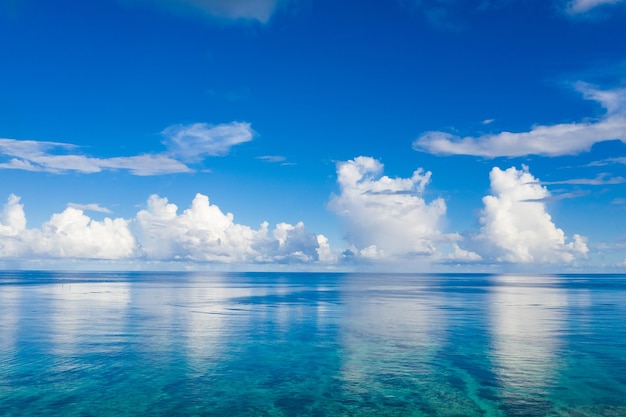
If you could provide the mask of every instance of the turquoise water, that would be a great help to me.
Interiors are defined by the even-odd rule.
[[[626,416],[626,275],[523,276],[519,275],[278,274],[225,274],[0,272],[0,416],[459,416]]]

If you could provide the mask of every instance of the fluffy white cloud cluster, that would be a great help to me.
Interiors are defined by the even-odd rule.
[[[107,218],[101,221],[94,220],[84,214],[82,210],[69,207],[62,212],[55,214],[43,226],[40,231],[34,231],[35,240],[32,244],[32,249],[35,254],[45,254],[53,257],[89,259],[122,259],[131,257],[136,251],[136,242],[128,227],[128,221],[120,218],[113,219]]]
[[[148,259],[169,260],[173,259],[210,262],[234,263],[295,262],[311,262],[320,260],[320,252],[326,255],[327,242],[323,236],[318,236],[305,230],[303,223],[299,223],[295,226],[285,223],[278,224],[270,235],[266,221],[256,230],[244,225],[235,223],[233,214],[229,213],[225,214],[215,205],[210,204],[208,197],[198,193],[192,203],[191,207],[178,214],[178,207],[166,199],[153,195],[149,198],[147,208],[137,213],[136,224],[143,252]]]
[[[0,212],[0,232],[5,232],[12,235],[17,231],[25,229],[26,225],[26,218],[23,209],[23,205],[19,203],[20,198],[12,193],[8,198],[6,203],[3,208],[2,212]]]
[[[466,137],[462,138],[445,132],[435,131],[428,132],[422,135],[413,142],[413,149],[435,154],[452,155],[470,155],[488,157],[497,157],[502,156],[513,157],[531,155],[555,156],[576,154],[588,150],[596,143],[616,139],[626,143],[626,89],[599,90],[585,83],[579,83],[575,86],[587,99],[595,101],[602,105],[606,112],[599,120],[574,123],[567,123],[545,126],[537,126],[526,132],[503,132],[495,134],[488,134],[476,137]]]
[[[568,241],[563,231],[556,227],[547,211],[546,203],[551,193],[525,168],[491,169],[491,194],[483,198],[484,206],[480,218],[481,227],[473,239],[464,241],[459,234],[444,234],[440,229],[446,213],[446,204],[440,197],[428,202],[423,197],[432,173],[417,169],[409,178],[393,178],[383,175],[383,164],[372,158],[362,156],[336,165],[340,194],[332,196],[328,206],[346,222],[348,248],[358,260],[420,264],[424,262],[474,262],[483,260],[508,263],[570,263],[587,255],[586,239],[576,234]],[[232,264],[336,264],[339,256],[331,249],[326,236],[309,233],[301,222],[296,224],[279,223],[271,231],[266,221],[256,229],[235,222],[233,214],[223,212],[204,195],[197,194],[188,208],[179,213],[177,206],[156,195],[149,198],[145,209],[139,211],[134,219],[108,218],[98,221],[87,216],[83,210],[107,213],[107,209],[95,204],[70,204],[63,212],[55,214],[39,228],[28,228],[23,206],[17,196],[11,194],[0,212],[0,260],[84,259],[168,261]],[[474,253],[460,247],[475,244]]]
[[[432,173],[417,169],[410,178],[392,178],[383,175],[383,164],[373,158],[361,156],[338,164],[337,171],[340,194],[331,198],[329,208],[344,218],[347,231],[347,239],[353,250],[360,257],[373,259],[382,258],[426,256],[430,257],[437,254],[436,244],[447,239],[439,229],[446,212],[446,205],[443,199],[438,198],[428,203],[423,199],[423,193]]]
[[[25,212],[18,196],[10,195],[0,215],[0,257],[7,258],[29,257],[93,259],[122,259],[132,257],[136,252],[136,242],[128,227],[128,221],[121,219],[114,219],[106,218],[102,221],[93,220],[84,214],[82,210],[70,207],[60,213],[55,214],[39,229],[27,229]]]
[[[23,205],[19,203],[20,198],[11,194],[0,212],[0,258],[17,258],[23,255],[25,247],[24,243],[26,231],[26,217],[23,209]]]
[[[525,167],[519,171],[514,166],[504,171],[494,166],[490,173],[491,194],[483,198],[484,208],[480,218],[481,228],[477,240],[483,243],[485,252],[498,261],[516,263],[569,263],[580,257],[585,257],[588,251],[585,238],[575,234],[572,242],[566,242],[564,231],[556,227],[546,209],[545,201],[551,194]]]
[[[0,214],[0,258],[11,259],[46,259],[50,258],[128,260],[137,259],[167,261],[177,260],[199,262],[236,263],[334,263],[335,257],[325,237],[308,232],[301,222],[295,225],[280,222],[270,233],[267,223],[263,223],[258,230],[234,222],[232,213],[225,214],[216,206],[209,203],[208,197],[197,194],[190,207],[179,214],[177,206],[155,195],[149,198],[146,209],[139,211],[133,220],[104,218],[101,222],[90,218],[76,204],[67,208],[63,212],[55,214],[38,229],[27,229],[26,218],[19,196],[11,195]],[[83,207],[95,207],[102,211],[98,205],[87,205]],[[136,230],[135,236],[130,230]]]

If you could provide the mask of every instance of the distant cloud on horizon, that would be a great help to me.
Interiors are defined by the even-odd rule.
[[[133,219],[105,218],[101,221],[94,220],[84,213],[84,209],[99,211],[106,210],[96,205],[84,205],[70,204],[63,212],[54,214],[39,228],[27,228],[26,214],[18,196],[11,194],[0,212],[0,259],[16,260],[25,259],[130,260],[145,261],[265,264],[269,263],[284,264],[328,263],[335,259],[325,236],[314,234],[306,230],[302,221],[296,224],[278,223],[272,231],[266,221],[257,230],[235,223],[232,213],[223,213],[216,205],[210,204],[208,197],[201,194],[196,195],[190,207],[179,214],[177,206],[156,195],[152,195],[147,202],[147,207],[139,211]]]
[[[374,158],[362,156],[337,164],[337,178],[341,193],[331,196],[327,207],[343,220],[347,233],[345,249],[332,248],[324,235],[308,231],[302,222],[295,224],[280,222],[271,230],[265,221],[257,229],[235,222],[233,213],[225,213],[205,195],[198,193],[189,207],[181,212],[167,198],[151,195],[145,206],[129,219],[107,217],[99,221],[85,214],[86,210],[109,213],[108,209],[95,204],[70,203],[64,211],[54,214],[39,228],[28,228],[24,207],[16,195],[11,194],[0,211],[0,260],[96,260],[235,265],[297,265],[320,268],[379,263],[435,264],[460,263],[515,265],[532,264],[538,265],[555,264],[571,265],[588,256],[587,239],[575,233],[571,241],[553,222],[545,204],[552,196],[545,186],[524,167],[520,169],[513,167],[503,170],[495,166],[490,173],[491,193],[483,198],[484,206],[479,216],[480,229],[464,237],[456,233],[446,233],[441,229],[446,222],[446,202],[440,197],[427,202],[423,195],[432,175],[419,168],[408,178],[391,178],[383,174],[384,165]]]

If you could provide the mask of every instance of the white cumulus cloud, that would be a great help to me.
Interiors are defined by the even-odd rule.
[[[39,228],[26,228],[26,216],[19,197],[10,195],[0,214],[0,259],[30,260],[61,259],[85,259],[145,261],[181,261],[207,263],[249,264],[268,263],[293,264],[333,264],[337,258],[331,249],[327,237],[307,231],[302,221],[296,224],[278,223],[271,232],[266,221],[257,230],[235,222],[233,214],[222,212],[219,207],[210,203],[207,196],[197,194],[190,207],[178,214],[178,207],[165,199],[153,194],[148,200],[146,209],[140,210],[134,219],[106,218],[101,221],[94,220],[85,214],[83,209],[103,211],[102,207],[95,204],[82,205],[70,204],[63,212],[54,214]]]
[[[487,134],[476,137],[461,137],[440,131],[433,131],[423,134],[413,142],[413,149],[441,155],[472,155],[492,158],[501,156],[512,157],[531,155],[555,156],[576,154],[589,150],[595,143],[611,140],[620,140],[626,144],[626,89],[599,90],[585,83],[577,83],[576,88],[583,94],[586,99],[593,100],[601,104],[606,112],[602,117],[594,121],[584,121],[576,123],[565,123],[543,126],[536,126],[525,132],[503,132],[492,134]]]
[[[259,230],[254,230],[249,227],[234,223],[232,213],[225,214],[216,206],[209,203],[208,197],[198,194],[194,199],[190,208],[178,214],[178,207],[167,200],[154,195],[150,196],[146,209],[140,211],[137,215],[137,225],[143,250],[148,258],[165,260],[174,259],[200,261],[241,262],[258,253],[252,247],[253,243],[267,234],[267,225],[263,225]]]
[[[581,257],[586,257],[588,250],[585,237],[573,235],[573,240],[568,242],[562,229],[556,227],[547,211],[544,201],[550,197],[550,193],[525,167],[519,171],[514,166],[504,171],[495,166],[490,172],[491,194],[483,198],[484,207],[480,218],[481,228],[477,240],[483,244],[484,253],[499,262],[520,263],[570,263]]]
[[[23,241],[25,235],[29,233],[26,229],[27,221],[23,206],[20,202],[20,197],[11,194],[4,205],[2,211],[0,211],[0,258],[16,258],[23,255],[26,248]]]
[[[136,246],[135,239],[128,227],[128,221],[120,218],[113,219],[107,218],[101,221],[93,220],[81,210],[69,207],[62,212],[55,214],[43,226],[40,231],[33,234],[39,238],[33,243],[33,251],[37,254],[42,254],[53,257],[87,259],[124,259],[133,256]]]
[[[35,258],[102,259],[123,259],[132,257],[136,250],[136,242],[128,227],[128,221],[121,219],[114,219],[106,218],[101,221],[94,220],[85,215],[82,210],[70,207],[60,213],[53,214],[50,220],[44,223],[40,229],[26,229],[26,216],[19,197],[10,195],[0,215],[0,258],[16,258],[20,257]]]
[[[26,229],[26,217],[19,197],[12,194],[8,198],[7,203],[3,206],[3,210],[0,213],[0,235],[15,235],[20,231]]]
[[[244,225],[235,223],[233,214],[222,212],[219,207],[210,203],[208,197],[198,193],[189,208],[178,214],[178,207],[164,198],[153,195],[149,198],[147,208],[139,212],[136,217],[139,239],[146,257],[150,259],[163,260],[185,260],[207,262],[236,263],[295,262],[311,262],[320,260],[319,250],[325,255],[324,248],[318,241],[324,242],[325,238],[306,231],[302,222],[294,226],[286,223],[279,223],[270,235],[266,221],[256,230]]]
[[[439,256],[437,245],[443,242],[449,242],[458,238],[442,234],[440,230],[441,224],[445,217],[446,205],[443,199],[437,198],[429,202],[424,199],[423,192],[431,177],[431,173],[418,168],[409,178],[393,178],[383,175],[383,164],[371,157],[360,156],[355,159],[339,163],[337,167],[338,182],[341,194],[331,197],[328,207],[343,218],[347,231],[347,240],[354,253],[361,258],[391,260],[398,257],[409,258],[427,257],[433,259]]]

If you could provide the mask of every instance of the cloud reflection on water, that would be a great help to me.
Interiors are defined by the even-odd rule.
[[[261,409],[313,415],[385,415],[381,410],[393,410],[394,415],[471,416],[622,415],[624,386],[624,330],[620,324],[625,316],[623,284],[613,278],[576,278],[556,276],[421,275],[348,274],[344,275],[238,274],[111,275],[47,274],[24,277],[22,285],[0,285],[0,366],[0,385],[11,399],[3,405],[10,415],[33,415],[53,408],[63,415],[70,411],[83,415],[111,415],[130,409],[137,415],[166,414],[194,415],[200,410],[212,415],[248,415]],[[613,394],[613,403],[599,404]],[[72,408],[80,399],[83,409]],[[600,413],[588,411],[601,406]]]
[[[408,282],[402,282],[397,276],[393,277],[394,285],[386,284],[387,278],[383,276],[371,277],[356,274],[343,289],[342,297],[345,302],[345,310],[341,318],[341,330],[339,335],[342,346],[341,376],[346,393],[364,406],[368,403],[400,407],[416,407],[420,405],[431,412],[436,412],[433,398],[438,395],[446,395],[445,378],[436,358],[448,341],[449,318],[444,299],[433,294],[429,287],[435,283],[412,279]],[[449,403],[449,408],[456,405]]]
[[[22,303],[22,295],[21,287],[16,285],[7,285],[0,288],[0,358],[5,358],[8,363],[16,353],[16,341],[20,326],[21,311]],[[0,366],[5,366],[0,360]]]
[[[46,318],[49,322],[49,330],[54,354],[63,357],[72,357],[93,352],[104,352],[112,354],[121,350],[124,342],[125,326],[130,300],[130,287],[128,283],[122,282],[73,282],[75,283],[56,284],[38,288],[37,297],[41,301],[50,303],[50,316]]]
[[[568,309],[568,297],[564,289],[559,286],[562,278],[541,276],[513,276],[505,275],[492,277],[495,284],[492,288],[489,317],[491,324],[493,359],[496,374],[503,389],[502,396],[511,402],[532,404],[544,401],[550,391],[558,382],[559,373],[562,366],[561,352],[564,348],[562,338],[565,331]]]

